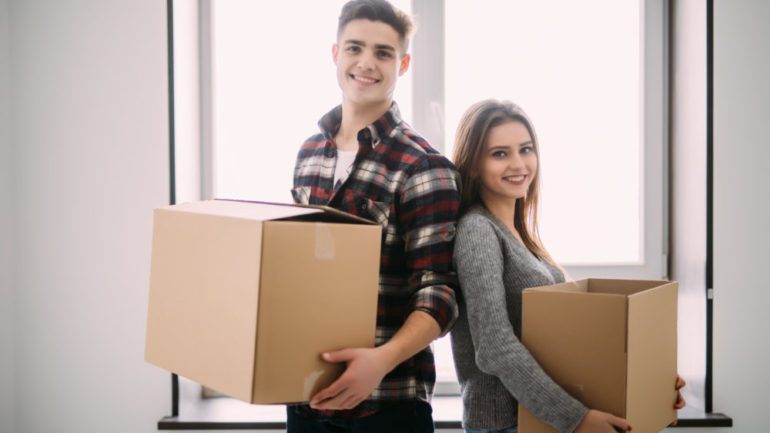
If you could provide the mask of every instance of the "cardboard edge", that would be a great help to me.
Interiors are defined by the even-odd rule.
[[[318,214],[323,214],[347,222],[372,225],[377,225],[377,222],[358,216],[324,205],[318,205],[294,203],[285,203],[265,201],[222,198],[215,198],[214,200],[268,205],[299,209],[306,209],[316,211],[314,212],[298,212],[296,215],[275,219],[275,221],[285,220]]]
[[[656,291],[665,290],[673,286],[678,293],[678,281],[674,280],[649,280],[652,281],[658,281],[666,284],[662,284],[643,291],[627,295],[630,298],[641,296],[645,296],[645,295]]]
[[[252,370],[253,378],[251,382],[250,401],[253,404],[258,404],[257,394],[259,377],[259,366],[257,360],[260,339],[259,336],[259,320],[261,316],[260,311],[262,304],[261,300],[262,300],[263,277],[262,266],[264,246],[264,224],[260,223],[259,228],[261,232],[259,246],[260,250],[259,259],[259,263],[256,264],[258,268],[259,277],[258,281],[257,294],[256,319],[253,324],[254,328],[254,353],[252,354],[253,360],[253,366]]]
[[[586,293],[588,281],[586,278],[581,280],[576,280],[550,285],[530,287],[523,290],[523,294],[530,292],[531,293],[548,293],[552,292],[567,293]]]

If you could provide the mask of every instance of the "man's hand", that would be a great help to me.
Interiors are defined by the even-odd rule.
[[[386,374],[398,365],[416,354],[440,335],[439,325],[430,315],[422,311],[414,311],[407,318],[406,322],[386,344],[373,348],[359,348],[345,349],[334,352],[325,353],[321,356],[325,361],[338,363],[343,362],[348,363],[345,372],[333,383],[311,398],[310,407],[317,410],[334,410],[351,409],[369,397],[373,391],[380,383]]]
[[[581,421],[577,428],[575,429],[575,433],[616,433],[619,431],[631,431],[631,426],[626,419],[620,418],[609,413],[591,409],[588,412]]]
[[[330,410],[351,409],[369,397],[373,391],[390,369],[391,362],[385,352],[379,348],[352,348],[322,354],[324,361],[336,363],[345,362],[347,366],[343,374],[333,383],[313,396],[310,402],[311,408],[318,410]]]

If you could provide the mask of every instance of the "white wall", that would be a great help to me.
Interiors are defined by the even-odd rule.
[[[15,168],[16,274],[15,286],[16,313],[16,431],[20,433],[67,432],[153,432],[158,419],[170,411],[169,375],[143,362],[143,352],[152,209],[168,203],[168,137],[165,2],[156,0],[9,0],[12,56],[13,162]]]
[[[714,136],[715,158],[714,236],[715,320],[714,384],[715,408],[732,416],[736,432],[767,431],[767,396],[770,389],[770,353],[768,315],[770,292],[767,287],[770,250],[770,171],[766,168],[770,157],[770,51],[770,3],[765,0],[715,0],[714,92]]]
[[[770,385],[768,370],[770,359],[768,312],[770,293],[767,289],[767,259],[770,255],[770,230],[767,223],[770,219],[770,172],[766,167],[770,157],[770,83],[767,79],[770,71],[770,3],[764,0],[714,0],[714,287],[715,291],[714,366],[714,410],[733,417],[734,427],[718,429],[687,429],[688,433],[746,433],[766,431],[767,396]]]
[[[12,161],[10,135],[10,104],[9,99],[10,79],[9,10],[8,0],[0,0],[0,432],[12,432],[14,428],[14,374],[13,365],[14,307],[12,285],[13,284],[11,255],[13,250],[11,217],[13,207],[11,182],[12,178]]]
[[[142,362],[152,208],[167,203],[167,149],[165,3],[157,0],[0,0],[0,236],[0,431],[24,433],[50,432],[153,432],[158,419],[169,412],[168,375]],[[767,188],[770,176],[763,167],[770,158],[770,105],[770,53],[766,41],[770,40],[770,4],[762,0],[716,1],[715,123],[716,171],[715,216],[715,409],[735,417],[734,429],[687,429],[694,433],[764,431],[764,400],[770,386],[766,365],[770,365],[766,313],[770,293],[764,287],[766,263],[760,258],[770,256],[770,232],[764,224],[770,219]],[[14,222],[15,244],[5,242]],[[16,346],[6,351],[13,338],[8,330],[16,330]],[[11,64],[12,87],[4,65]],[[15,376],[16,394],[8,385]],[[15,262],[8,256],[14,245]],[[8,270],[16,270],[12,281]]]

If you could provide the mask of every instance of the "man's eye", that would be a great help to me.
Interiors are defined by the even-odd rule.
[[[360,52],[360,47],[356,46],[350,46],[346,48],[349,53],[356,53]]]
[[[392,56],[390,52],[388,51],[378,51],[377,53],[378,57],[385,59],[391,58]]]

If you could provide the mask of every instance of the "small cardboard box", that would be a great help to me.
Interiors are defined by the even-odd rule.
[[[589,408],[604,411],[628,419],[635,433],[658,433],[677,418],[673,408],[676,398],[674,387],[677,374],[677,282],[665,281],[589,279],[528,289],[523,292],[522,321],[522,341],[547,373],[569,393]],[[519,433],[557,432],[520,405]]]
[[[325,363],[320,357],[321,352],[350,347],[374,347],[379,278],[381,226],[330,208],[218,200],[210,200],[155,209],[145,357],[146,361],[240,400],[261,404],[303,402],[339,377],[344,365]]]

